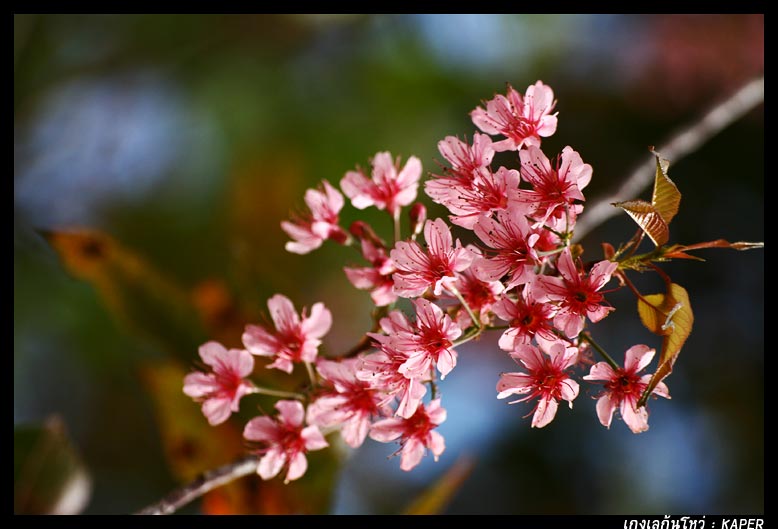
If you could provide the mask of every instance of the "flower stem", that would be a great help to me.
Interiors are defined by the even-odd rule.
[[[306,370],[311,383],[312,387],[316,387],[317,383],[316,377],[312,367],[311,363],[306,361],[305,364]]]
[[[579,336],[579,338],[587,342],[598,351],[603,358],[607,361],[614,370],[620,369],[620,367],[604,349],[598,344],[586,333],[582,332]]]
[[[464,298],[458,290],[452,285],[446,288],[451,291],[460,302],[467,312],[476,327],[480,330],[482,327],[482,325]]]
[[[278,397],[285,398],[292,398],[298,400],[304,400],[304,396],[299,393],[268,389],[269,388],[253,387],[252,393]]]
[[[394,241],[395,243],[400,240],[401,236],[401,231],[400,218],[401,210],[399,207],[395,212],[393,216],[394,234]]]

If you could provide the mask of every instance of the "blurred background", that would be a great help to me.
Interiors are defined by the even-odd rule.
[[[16,512],[128,513],[142,508],[199,472],[229,462],[245,451],[239,434],[246,420],[273,402],[246,399],[232,421],[211,429],[195,404],[181,393],[183,374],[195,365],[198,345],[211,338],[238,347],[244,323],[260,321],[268,297],[280,291],[301,307],[323,300],[335,317],[324,347],[331,354],[346,351],[371,326],[369,293],[352,289],[341,269],[357,256],[330,243],[306,257],[286,253],[279,223],[303,205],[303,192],[325,178],[333,183],[381,150],[422,159],[425,171],[438,169],[436,143],[446,135],[473,135],[468,112],[510,83],[522,92],[539,78],[554,88],[560,127],[542,146],[549,156],[571,144],[594,169],[588,200],[614,188],[657,145],[764,70],[764,15],[209,15],[14,15],[14,471]],[[595,387],[583,388],[572,412],[563,406],[549,428],[530,429],[527,404],[510,406],[494,397],[498,373],[515,368],[490,335],[461,349],[459,366],[440,387],[449,419],[440,427],[448,448],[436,464],[429,455],[413,473],[400,472],[393,446],[369,441],[357,451],[341,447],[312,454],[309,475],[289,486],[250,477],[206,496],[182,512],[310,512],[371,514],[403,512],[436,482],[460,485],[439,512],[453,514],[764,513],[764,251],[703,250],[704,262],[672,262],[663,268],[690,293],[696,324],[667,383],[674,399],[651,401],[650,431],[634,436],[619,419],[606,431],[595,418]],[[764,240],[764,126],[761,106],[669,169],[684,198],[671,230],[671,242]],[[633,296],[620,291],[608,298],[618,310],[592,329],[594,337],[617,359],[634,343],[661,344],[638,322]],[[606,222],[583,240],[589,259],[599,258],[601,240],[617,245],[635,233],[635,223],[623,214]],[[341,224],[365,217],[384,236],[391,228],[386,214],[345,206]],[[297,381],[256,370],[270,385],[293,387]],[[637,279],[645,293],[660,292],[663,284],[654,276]],[[432,218],[445,213],[422,195]]]

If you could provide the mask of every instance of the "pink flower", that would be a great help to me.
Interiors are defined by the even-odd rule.
[[[442,156],[451,164],[451,168],[446,170],[455,178],[466,181],[472,180],[479,169],[489,167],[495,153],[492,147],[492,141],[490,137],[484,134],[474,133],[472,146],[453,136],[448,136],[438,143],[438,149]]]
[[[450,230],[443,219],[425,221],[424,235],[428,248],[426,253],[417,242],[398,241],[390,254],[397,270],[394,274],[394,290],[397,295],[404,297],[414,297],[422,295],[428,288],[432,288],[434,295],[439,296],[445,288],[456,280],[456,272],[460,272],[469,267],[475,255],[469,248],[463,248],[459,240],[456,241],[456,247],[453,246]]]
[[[441,380],[456,366],[457,354],[453,347],[453,341],[461,335],[462,331],[441,308],[425,299],[420,298],[412,300],[416,313],[415,326],[411,332],[405,331],[396,332],[389,335],[389,341],[395,350],[408,354],[407,359],[397,370],[408,378],[420,378],[429,374],[431,367],[435,366],[441,374]]]
[[[338,215],[344,204],[343,196],[325,180],[323,184],[323,191],[312,189],[306,190],[305,199],[309,211],[292,219],[292,221],[281,221],[281,227],[294,241],[286,242],[285,249],[290,252],[300,254],[305,254],[321,246],[324,240],[332,239],[342,243],[346,241],[348,236],[339,225],[339,219]]]
[[[268,307],[275,326],[275,332],[264,326],[247,325],[242,337],[243,343],[250,353],[256,355],[274,357],[274,362],[266,367],[279,369],[288,373],[292,372],[294,363],[315,361],[322,337],[329,331],[332,321],[331,313],[321,302],[313,305],[310,316],[306,316],[306,308],[302,312],[302,321],[291,302],[285,295],[277,294],[268,300]]]
[[[603,426],[609,429],[614,411],[618,408],[624,421],[634,434],[648,430],[648,411],[646,407],[637,408],[636,404],[645,390],[651,378],[650,373],[641,377],[637,374],[649,365],[656,351],[645,345],[635,345],[626,351],[625,356],[624,368],[619,368],[615,370],[606,362],[599,362],[591,367],[590,373],[582,378],[586,380],[595,381],[603,381],[605,391],[599,398],[596,406],[598,418]],[[669,399],[670,395],[666,385],[661,381],[651,393]]]
[[[498,152],[521,149],[522,145],[532,145],[539,146],[541,142],[540,137],[549,137],[556,131],[557,123],[556,114],[550,115],[555,103],[552,89],[539,81],[534,85],[529,86],[523,98],[512,86],[508,85],[507,96],[497,95],[491,100],[486,103],[486,110],[479,106],[471,114],[473,123],[484,132],[494,135],[500,134],[508,138],[492,145],[493,149]]]
[[[498,317],[508,322],[510,328],[504,332],[499,340],[498,344],[501,349],[507,351],[514,351],[519,344],[530,344],[533,338],[538,335],[547,340],[555,340],[551,320],[556,312],[556,306],[539,301],[535,298],[531,283],[524,286],[516,301],[504,297],[494,304],[492,310]]]
[[[452,178],[440,178],[429,180],[425,183],[425,191],[434,201],[447,207],[452,214],[449,218],[455,224],[467,229],[472,229],[478,219],[482,216],[488,216],[491,212],[509,207],[510,202],[518,191],[520,176],[518,171],[500,167],[496,173],[492,173],[489,169],[480,169],[474,173],[473,179],[465,182]]]
[[[474,230],[477,236],[488,246],[492,249],[490,257],[479,257],[473,263],[473,271],[478,278],[484,281],[498,281],[505,275],[510,276],[505,286],[506,290],[528,282],[535,276],[534,267],[538,258],[533,248],[540,237],[530,226],[525,216],[525,210],[517,207],[512,207],[507,210],[497,211],[497,220],[483,216],[475,223]]]
[[[368,238],[361,240],[362,255],[372,264],[368,267],[344,267],[344,272],[351,283],[357,288],[371,290],[371,297],[376,306],[386,306],[396,301],[397,297],[393,290],[394,282],[392,275],[395,270],[394,263],[388,256],[384,248],[373,244]]]
[[[260,442],[266,445],[261,451],[264,455],[260,460],[257,472],[263,480],[269,480],[276,476],[287,463],[288,469],[284,483],[298,479],[307,471],[307,465],[306,452],[324,449],[328,444],[317,426],[302,427],[305,414],[304,406],[299,402],[291,400],[279,400],[275,406],[279,413],[275,419],[266,416],[256,417],[250,420],[245,426],[243,435],[246,440]]]
[[[226,349],[220,344],[214,341],[210,341],[199,347],[199,354],[204,363],[211,367],[212,372],[208,373],[198,372],[189,373],[185,378],[183,392],[188,396],[202,402],[202,410],[211,425],[217,425],[227,420],[231,413],[239,411],[239,403],[242,397],[254,392],[254,385],[245,379],[254,369],[254,359],[247,351],[236,349]]]
[[[603,304],[604,298],[602,294],[598,292],[609,280],[618,267],[618,262],[602,261],[595,264],[588,276],[582,276],[573,262],[569,247],[561,253],[557,262],[557,269],[562,277],[538,276],[535,282],[536,296],[540,301],[558,301],[558,311],[554,321],[555,326],[569,337],[574,338],[583,330],[585,317],[594,323],[603,319],[614,308]]]
[[[430,449],[436,462],[445,449],[445,439],[434,429],[446,420],[446,410],[440,406],[440,399],[434,399],[428,406],[420,405],[414,415],[409,418],[390,418],[374,423],[370,432],[370,438],[380,442],[390,442],[399,438],[402,446],[401,469],[405,471],[410,471],[420,463],[426,448]]]
[[[402,336],[407,339],[415,336],[415,327],[402,312],[395,310],[389,313],[387,317],[382,318],[379,323],[384,334],[372,333],[366,333],[374,339],[380,348],[379,352],[368,354],[363,359],[362,364],[357,372],[357,378],[368,382],[371,387],[386,393],[387,397],[381,404],[386,404],[396,396],[400,399],[395,414],[408,418],[414,414],[426,392],[424,384],[430,377],[430,373],[426,372],[419,376],[410,376],[403,373],[400,369],[409,358],[407,351],[398,349],[395,344],[395,337]]]
[[[521,163],[521,177],[533,186],[532,190],[519,190],[516,195],[516,199],[527,204],[534,215],[540,216],[539,223],[543,224],[552,215],[562,218],[567,210],[571,216],[577,215],[584,208],[574,202],[586,200],[581,191],[587,186],[592,176],[592,166],[583,162],[579,154],[570,147],[565,147],[557,163],[556,169],[552,168],[548,159],[538,147],[531,146],[519,152]],[[567,231],[573,228],[569,226]]]
[[[381,350],[371,353],[363,357],[361,366],[357,372],[357,378],[369,383],[370,387],[386,394],[386,398],[381,401],[381,405],[389,404],[396,396],[399,400],[395,414],[404,417],[410,417],[415,413],[427,391],[424,381],[429,377],[419,378],[408,378],[399,371],[400,366],[404,364],[408,356],[392,349],[391,344],[380,344]]]
[[[542,428],[553,420],[558,408],[558,400],[563,399],[569,402],[570,408],[579,391],[579,384],[570,378],[566,370],[577,362],[577,348],[568,346],[564,341],[549,342],[544,340],[539,340],[540,349],[531,345],[518,345],[511,357],[526,368],[527,372],[503,373],[497,385],[498,397],[500,399],[516,394],[527,396],[509,403],[520,402],[535,398],[540,398],[534,410],[532,427]]]
[[[455,286],[473,312],[478,316],[480,320],[484,325],[489,324],[492,318],[490,312],[493,306],[498,302],[504,290],[502,283],[498,281],[485,282],[478,279],[470,268],[460,273]],[[457,311],[455,320],[461,329],[466,329],[473,324],[470,316],[465,308],[462,307]]]
[[[344,440],[349,446],[356,448],[364,442],[370,427],[371,418],[380,415],[388,415],[390,410],[380,404],[384,397],[364,381],[357,379],[356,372],[362,360],[357,358],[350,358],[338,362],[319,359],[316,368],[321,377],[332,385],[332,389],[320,394],[307,409],[307,423],[323,427],[342,425],[341,434]]]
[[[420,160],[414,156],[410,157],[403,168],[399,171],[399,158],[395,165],[389,152],[378,152],[372,160],[372,180],[368,179],[362,171],[348,171],[340,183],[342,190],[350,198],[354,208],[361,209],[374,205],[379,209],[385,209],[394,217],[402,206],[407,206],[415,200],[422,169]]]

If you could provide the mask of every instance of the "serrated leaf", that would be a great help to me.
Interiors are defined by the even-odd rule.
[[[642,406],[658,383],[672,372],[673,366],[686,340],[691,332],[694,319],[687,291],[678,284],[670,283],[667,293],[643,296],[638,298],[638,313],[643,324],[652,332],[663,337],[662,347],[657,368],[641,398],[638,405]]]
[[[662,246],[669,240],[669,229],[667,224],[660,214],[653,205],[641,200],[624,201],[612,204],[622,209],[630,215],[641,228],[651,239],[656,246]]]
[[[667,170],[669,166],[669,162],[661,158],[659,154],[655,152],[657,165],[652,199],[652,204],[666,224],[669,225],[679,210],[681,194],[677,187],[667,175]]]
[[[420,515],[441,514],[445,507],[450,503],[454,496],[471,473],[474,468],[474,460],[465,456],[461,456],[449,470],[430,487],[426,490],[405,510],[404,514]]]
[[[82,511],[91,495],[91,479],[79,455],[67,436],[63,423],[58,417],[52,417],[42,426],[22,426],[14,429],[14,514],[77,514]]]

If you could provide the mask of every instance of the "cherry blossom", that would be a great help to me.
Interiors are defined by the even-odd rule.
[[[595,264],[588,276],[583,276],[576,267],[572,259],[571,253],[568,246],[560,255],[557,262],[557,267],[561,277],[543,276],[538,276],[534,282],[537,298],[542,301],[549,301],[558,302],[558,311],[554,319],[555,326],[569,337],[574,338],[583,330],[585,317],[594,323],[603,319],[610,311],[614,310],[612,306],[604,305],[604,297],[599,291],[609,280],[618,267],[618,262],[602,261]]]
[[[184,393],[198,401],[202,401],[202,411],[211,425],[217,425],[227,420],[232,413],[239,411],[239,403],[242,397],[253,392],[255,387],[252,383],[244,378],[252,373],[254,366],[254,359],[247,351],[238,349],[227,349],[217,342],[211,340],[199,347],[199,354],[203,362],[211,368],[211,373],[197,372],[189,373],[184,379]]]
[[[349,237],[339,225],[339,213],[344,204],[344,197],[325,180],[322,185],[323,190],[311,189],[307,190],[304,199],[309,211],[294,218],[290,221],[281,221],[281,227],[294,241],[286,242],[285,249],[290,252],[300,254],[305,254],[321,246],[324,240],[332,239],[343,244]]]
[[[245,426],[243,436],[250,441],[260,442],[266,445],[260,451],[263,455],[256,470],[263,480],[269,480],[276,476],[287,463],[288,469],[284,482],[288,483],[301,477],[306,471],[308,466],[306,452],[319,450],[329,446],[318,427],[314,425],[303,427],[303,421],[305,414],[304,406],[298,401],[288,400],[281,400],[274,404],[279,413],[275,418],[264,416],[252,418]]]
[[[445,170],[454,178],[465,181],[473,180],[477,171],[490,165],[495,153],[492,147],[492,140],[488,135],[476,133],[473,136],[473,144],[469,145],[456,137],[449,136],[437,143],[439,152],[452,166]]]
[[[398,241],[390,254],[397,270],[394,274],[394,290],[397,295],[404,297],[413,297],[420,296],[429,288],[438,296],[442,294],[443,290],[456,281],[456,272],[460,272],[469,267],[476,254],[471,249],[463,247],[458,239],[454,246],[449,228],[443,219],[426,220],[424,231],[425,240],[428,248],[426,252],[416,241]]]
[[[539,146],[542,138],[553,135],[557,127],[557,114],[551,114],[556,102],[551,88],[539,81],[533,85],[529,86],[523,98],[509,83],[506,96],[499,94],[486,103],[486,110],[479,106],[471,112],[472,122],[484,132],[492,135],[501,134],[507,138],[493,144],[492,148],[497,152],[520,149],[524,146],[534,145]]]
[[[420,378],[429,373],[432,366],[437,367],[442,379],[456,366],[457,354],[453,347],[453,341],[461,335],[462,331],[456,323],[436,305],[425,299],[418,298],[411,301],[417,314],[414,327],[411,332],[404,330],[392,333],[389,337],[389,341],[395,350],[407,354],[407,359],[397,370],[408,378]]]
[[[323,427],[329,427],[342,425],[341,434],[344,440],[349,446],[356,448],[362,444],[366,438],[372,417],[390,414],[390,410],[380,404],[385,397],[366,382],[357,378],[356,371],[361,362],[360,358],[351,358],[340,361],[318,360],[316,366],[319,375],[327,382],[331,384],[331,388],[318,395],[307,409],[307,423]]]
[[[477,314],[481,324],[488,325],[492,319],[491,311],[500,298],[504,290],[503,284],[498,281],[485,282],[477,278],[471,268],[459,273],[455,287],[472,311]],[[460,307],[456,314],[455,320],[461,329],[467,329],[473,322],[465,307]]]
[[[571,379],[567,370],[576,363],[578,354],[577,349],[562,341],[547,341],[539,338],[539,348],[532,345],[520,344],[510,355],[515,361],[526,368],[527,372],[502,373],[497,386],[498,398],[502,399],[512,395],[527,395],[523,398],[510,402],[511,404],[537,398],[538,402],[534,409],[532,427],[542,428],[555,418],[560,398],[569,402],[570,408],[579,391],[578,383]]]
[[[291,301],[285,296],[277,294],[268,300],[268,308],[275,327],[275,332],[264,326],[247,325],[242,337],[243,343],[249,352],[255,355],[273,357],[275,361],[266,367],[279,369],[288,373],[292,372],[294,363],[315,362],[322,337],[329,331],[332,321],[331,312],[321,303],[316,303],[312,307],[310,316],[306,316],[306,308],[302,312],[302,319],[297,313]]]
[[[357,288],[371,291],[371,297],[375,305],[380,307],[388,305],[396,301],[397,297],[393,290],[394,282],[392,275],[395,270],[394,264],[387,254],[384,248],[374,244],[366,238],[361,241],[362,254],[372,265],[368,267],[344,267],[344,272],[351,283]]]
[[[564,148],[555,168],[552,167],[548,159],[538,147],[530,146],[519,152],[521,163],[521,178],[532,185],[532,190],[518,190],[515,195],[517,200],[526,204],[533,215],[539,216],[538,223],[543,224],[552,215],[562,217],[567,211],[569,215],[576,215],[582,211],[583,207],[575,202],[586,200],[581,192],[591,181],[592,167],[582,161],[581,156],[569,146]]]
[[[522,289],[515,301],[507,297],[502,298],[494,304],[492,309],[497,316],[508,322],[509,328],[503,333],[498,342],[499,347],[506,351],[513,351],[518,344],[530,344],[536,334],[547,340],[555,339],[551,320],[556,312],[556,308],[553,304],[537,301],[533,291],[532,284],[528,283]]]
[[[407,206],[415,200],[422,169],[421,161],[414,156],[410,157],[403,168],[399,170],[399,160],[395,165],[389,152],[378,152],[372,160],[372,179],[368,179],[366,175],[360,170],[347,172],[340,183],[342,190],[351,200],[353,206],[358,209],[364,209],[370,206],[375,206],[379,209],[385,209],[394,217],[402,206]]]
[[[534,267],[538,258],[534,248],[541,235],[531,228],[525,216],[526,211],[518,207],[512,207],[507,210],[498,210],[496,219],[481,217],[474,226],[475,233],[490,249],[485,256],[477,258],[473,263],[473,271],[478,278],[484,281],[493,281],[500,280],[505,274],[509,276],[505,286],[506,290],[528,282],[535,276]]]
[[[618,408],[624,421],[633,433],[639,433],[648,430],[648,411],[646,406],[638,408],[637,403],[653,375],[647,374],[641,377],[638,373],[649,365],[655,354],[655,350],[641,344],[633,346],[626,351],[624,368],[613,369],[607,362],[599,362],[592,366],[589,374],[582,378],[586,381],[602,381],[605,390],[598,399],[596,408],[598,417],[602,425],[609,429],[611,424],[613,413]],[[670,399],[669,390],[664,382],[659,382],[651,394]]]
[[[452,214],[449,218],[452,223],[467,229],[472,229],[478,219],[482,216],[488,216],[491,212],[507,208],[510,202],[519,190],[520,175],[518,171],[501,167],[494,173],[487,169],[480,169],[475,172],[473,179],[465,182],[451,178],[440,178],[433,180],[428,180],[425,184],[425,191],[434,201],[447,207]]]
[[[405,471],[410,471],[420,463],[426,448],[431,451],[436,462],[445,449],[445,440],[435,428],[446,420],[446,410],[440,406],[440,399],[434,399],[426,407],[422,404],[410,418],[389,418],[374,423],[369,434],[372,439],[381,442],[390,442],[399,438],[402,446],[401,451],[401,463],[400,468]]]

